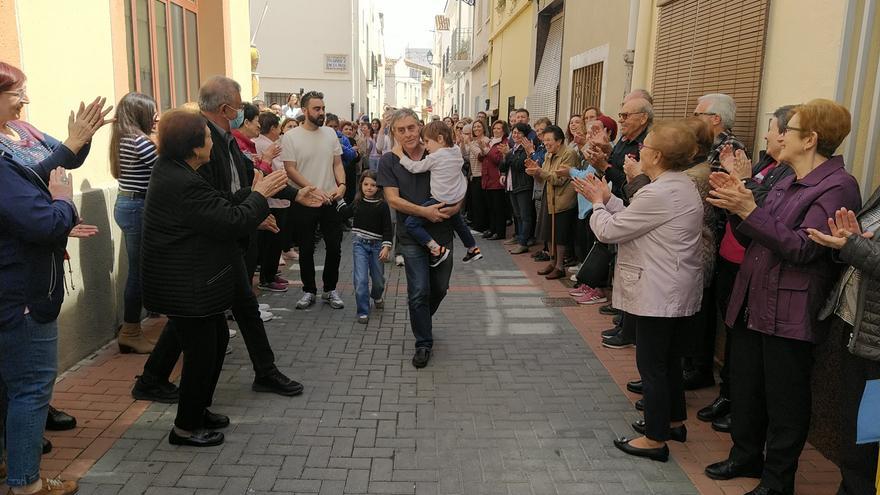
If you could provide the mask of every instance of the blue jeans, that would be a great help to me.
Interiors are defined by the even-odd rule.
[[[382,248],[382,241],[376,240],[369,240],[353,236],[353,247],[354,283],[358,317],[370,314],[370,299],[377,300],[382,298],[385,286],[383,263],[379,261],[379,255]],[[372,279],[372,290],[370,290],[369,283]]]
[[[431,236],[424,227],[428,221],[422,217],[414,216],[407,216],[405,223],[408,232],[418,243],[424,246],[428,244],[433,240]],[[457,213],[450,218],[450,220],[456,233],[462,241],[465,247],[470,250],[471,248],[476,247],[476,241],[465,222],[463,216],[459,213]],[[438,204],[440,202],[432,198],[421,205],[426,207]]]
[[[30,315],[25,315],[19,324],[0,328],[0,382],[5,385],[5,397],[7,404],[5,431],[8,473],[7,484],[11,487],[20,487],[36,482],[40,476],[40,460],[42,453],[42,441],[48,409],[57,372],[57,322],[39,323],[33,320]],[[3,445],[0,441],[0,452]]]
[[[527,190],[513,193],[510,194],[510,200],[512,207],[514,216],[517,220],[516,225],[516,236],[521,246],[526,246],[534,228],[534,221],[535,213],[534,202],[532,198],[533,192],[531,188]]]
[[[433,344],[432,327],[432,316],[439,307],[447,292],[453,264],[450,260],[432,269],[429,264],[429,252],[418,244],[402,243],[398,245],[398,251],[404,257],[407,282],[408,306],[412,331],[416,341],[416,348],[422,347],[431,348]],[[451,251],[454,247],[451,242],[444,246]]]
[[[379,161],[380,157],[372,157],[372,155],[369,159],[369,168],[372,172],[376,172],[378,171]]]
[[[142,290],[140,272],[140,250],[142,235],[142,220],[144,204],[144,200],[122,196],[118,196],[114,207],[114,217],[117,224],[123,232],[126,251],[128,258],[128,274],[124,294],[124,310],[123,321],[127,323],[137,323],[141,322],[142,306]]]

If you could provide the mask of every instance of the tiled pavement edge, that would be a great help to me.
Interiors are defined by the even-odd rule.
[[[81,493],[223,493],[238,494],[283,493],[580,494],[667,493],[680,494],[703,493],[743,493],[742,487],[702,483],[690,468],[716,458],[725,439],[707,438],[689,422],[696,443],[717,443],[688,464],[687,452],[672,446],[681,466],[628,458],[611,446],[613,437],[632,433],[628,423],[639,417],[619,387],[634,367],[631,353],[613,354],[619,364],[609,363],[610,352],[592,351],[583,342],[596,349],[595,333],[607,320],[588,308],[546,308],[540,297],[564,293],[559,285],[530,277],[535,265],[522,256],[517,259],[518,271],[497,242],[486,246],[487,259],[467,266],[456,261],[451,290],[435,319],[435,355],[427,368],[416,372],[409,363],[413,343],[406,317],[404,271],[388,265],[387,309],[375,313],[367,328],[355,323],[350,284],[341,285],[348,307],[340,312],[320,305],[307,312],[291,311],[298,291],[262,296],[280,318],[266,325],[281,368],[307,385],[304,396],[288,398],[250,392],[252,373],[241,338],[233,339],[234,353],[227,358],[213,408],[233,417],[225,445],[207,449],[172,447],[166,442],[175,407],[131,401],[127,391],[144,358],[118,355],[111,349],[100,352],[94,361],[68,373],[59,383],[55,404],[76,413],[82,428],[53,437],[57,450],[43,462],[44,472],[83,476]],[[349,249],[345,246],[343,283],[351,271]]]

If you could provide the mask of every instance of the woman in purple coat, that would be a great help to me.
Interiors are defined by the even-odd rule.
[[[850,131],[850,112],[831,100],[817,99],[793,109],[785,130],[779,137],[781,148],[779,161],[789,163],[795,174],[780,180],[769,192],[762,207],[757,207],[751,192],[736,178],[716,172],[709,178],[713,188],[709,202],[730,212],[733,231],[747,252],[732,291],[726,317],[731,339],[732,448],[728,459],[708,466],[705,473],[712,479],[743,477],[761,478],[760,485],[748,494],[760,495],[793,494],[799,456],[807,439],[811,410],[810,376],[815,343],[823,338],[827,326],[819,321],[819,313],[841,269],[833,262],[831,249],[810,241],[808,229],[829,233],[828,219],[840,208],[857,209],[861,204],[858,183],[846,170],[841,156],[834,156],[834,152]]]

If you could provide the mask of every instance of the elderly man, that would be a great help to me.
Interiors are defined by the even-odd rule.
[[[197,170],[213,188],[224,193],[231,200],[237,203],[248,196],[254,176],[253,164],[244,156],[231,133],[231,123],[240,121],[242,110],[241,87],[235,80],[221,76],[214,76],[206,81],[199,91],[199,107],[208,125],[213,143],[209,162]],[[231,310],[243,337],[256,374],[251,390],[289,396],[301,394],[304,386],[284,375],[275,364],[275,357],[268,340],[246,265],[245,258],[254,235],[240,239],[241,255],[234,260],[235,296]],[[181,353],[181,345],[173,331],[169,330],[170,322],[163,331],[132,391],[132,395],[135,399],[169,403],[177,402],[178,390],[168,379]],[[312,189],[287,190],[286,198],[307,204],[311,201]],[[277,229],[271,216],[260,228]]]
[[[707,159],[715,170],[721,170],[720,159],[720,151],[726,145],[732,146],[733,151],[745,149],[744,145],[735,137],[732,131],[736,118],[736,104],[731,96],[724,94],[719,93],[715,94],[708,94],[698,98],[698,103],[692,115],[705,121],[710,127],[715,137],[714,146]]]

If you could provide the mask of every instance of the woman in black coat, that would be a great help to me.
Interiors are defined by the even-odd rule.
[[[196,170],[210,160],[212,140],[205,119],[196,111],[178,109],[164,114],[159,124],[159,158],[153,169],[145,203],[142,252],[143,295],[145,307],[150,311],[168,315],[170,322],[169,328],[179,340],[183,351],[183,363],[178,410],[169,442],[176,445],[208,446],[223,443],[223,434],[214,430],[229,425],[228,417],[208,412],[224,358],[229,336],[224,311],[231,306],[234,286],[232,262],[239,253],[236,240],[251,233],[270,214],[266,198],[275,194],[287,184],[283,170],[256,181],[252,189],[244,188],[239,192],[247,197],[234,204],[228,194],[217,192]]]

